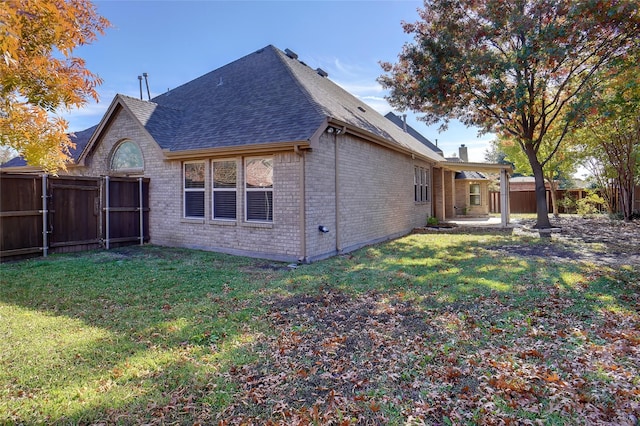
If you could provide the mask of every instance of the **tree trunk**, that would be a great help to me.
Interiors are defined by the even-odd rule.
[[[525,153],[526,153],[534,175],[535,181],[536,206],[537,214],[537,219],[534,228],[539,229],[549,229],[551,226],[548,215],[545,181],[542,167],[533,148],[529,145],[525,144],[526,149]]]
[[[553,215],[555,218],[559,218],[559,214],[557,202],[557,186],[556,181],[552,178],[550,179],[546,179],[549,184],[552,205]]]

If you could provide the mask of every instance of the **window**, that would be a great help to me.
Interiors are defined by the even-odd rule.
[[[245,197],[246,221],[254,221],[269,222],[273,221],[273,158],[253,158],[246,160],[245,169]]]
[[[470,184],[470,200],[469,204],[472,206],[480,206],[481,204],[481,199],[480,184],[475,183],[471,183],[473,184]]]
[[[117,171],[143,170],[144,166],[143,158],[141,150],[135,142],[128,140],[119,144],[111,157],[110,170]]]
[[[184,163],[184,217],[189,218],[204,218],[205,202],[205,166],[204,162],[191,162],[187,163]]]
[[[212,161],[212,174],[213,178],[212,191],[212,211],[213,219],[236,220],[236,189],[237,169],[235,160],[229,160],[227,161]]]
[[[429,169],[424,168],[415,166],[414,171],[414,198],[415,202],[429,202],[429,193],[428,189],[429,185]]]

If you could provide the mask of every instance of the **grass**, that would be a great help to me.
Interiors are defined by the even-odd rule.
[[[59,424],[117,423],[125,424],[242,422],[321,423],[377,422],[402,424],[422,419],[428,423],[465,423],[535,419],[551,424],[581,423],[586,418],[632,424],[633,416],[640,417],[638,271],[631,266],[613,270],[589,265],[513,255],[497,248],[548,243],[516,236],[450,235],[414,235],[292,270],[281,264],[213,253],[147,246],[50,257],[0,265],[0,423]]]

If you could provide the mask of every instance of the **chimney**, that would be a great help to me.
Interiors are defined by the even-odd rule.
[[[460,160],[464,162],[468,162],[468,153],[467,148],[464,144],[460,144],[462,145],[459,148],[459,156]]]
[[[407,118],[407,114],[403,114],[402,119],[403,117],[403,129],[406,134],[407,131],[407,124],[406,120]]]

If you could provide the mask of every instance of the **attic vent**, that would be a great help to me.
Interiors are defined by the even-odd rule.
[[[356,107],[362,112],[366,112],[365,108],[364,108],[360,106]]]
[[[286,50],[285,48],[285,54],[289,57],[293,59],[297,59],[298,57],[298,55],[294,52],[287,48]]]
[[[328,77],[328,73],[322,69],[321,68],[317,68],[316,71],[320,76],[324,77]]]

